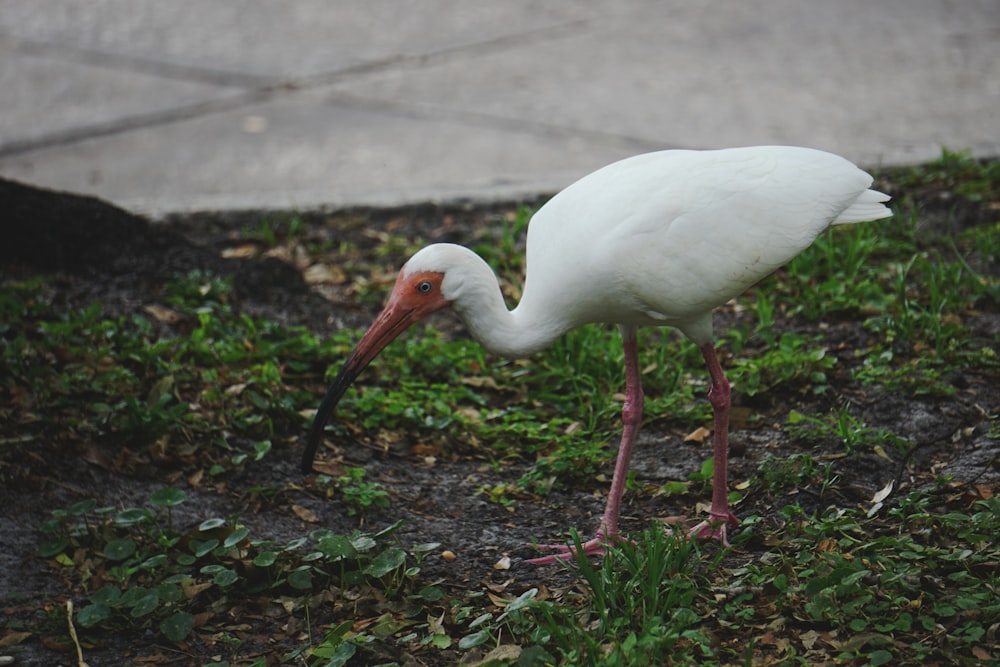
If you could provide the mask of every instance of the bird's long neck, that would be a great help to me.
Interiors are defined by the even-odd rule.
[[[523,300],[513,311],[507,308],[496,276],[487,263],[470,251],[475,260],[467,262],[464,268],[452,307],[463,321],[472,336],[490,352],[511,359],[527,357],[545,348],[572,326],[568,322],[563,322],[558,313],[546,312]]]

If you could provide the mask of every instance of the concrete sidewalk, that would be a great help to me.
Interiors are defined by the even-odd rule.
[[[314,208],[514,197],[552,192],[599,166],[631,154],[668,147],[705,148],[764,143],[802,144],[838,152],[869,167],[936,158],[942,145],[984,156],[1000,156],[1000,3],[995,0],[765,0],[753,2],[706,0],[479,1],[213,0],[0,0],[0,176],[98,196],[152,216],[193,210]]]

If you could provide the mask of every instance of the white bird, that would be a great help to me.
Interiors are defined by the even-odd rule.
[[[828,226],[889,218],[888,195],[869,189],[872,177],[842,157],[809,148],[768,146],[705,151],[673,150],[643,154],[617,162],[589,174],[556,195],[532,216],[527,233],[526,273],[521,301],[512,311],[507,309],[496,276],[484,260],[466,247],[438,243],[419,250],[402,268],[384,309],[365,334],[331,386],[308,433],[302,469],[309,473],[328,416],[355,378],[384,347],[414,322],[442,308],[452,306],[476,340],[494,355],[520,359],[540,351],[569,330],[588,323],[618,324],[624,345],[626,391],[622,413],[624,428],[604,515],[595,537],[581,545],[587,554],[604,554],[608,541],[617,537],[620,506],[632,451],[642,418],[643,400],[636,346],[637,326],[674,326],[700,346],[711,379],[708,397],[714,412],[714,469],[712,501],[708,519],[694,527],[690,534],[727,543],[726,525],[738,523],[728,505],[727,470],[730,388],[712,342],[712,309],[737,296],[806,249]],[[528,562],[544,565],[573,552],[564,545],[538,545],[558,553]]]

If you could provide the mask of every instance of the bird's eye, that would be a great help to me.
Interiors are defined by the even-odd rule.
[[[418,291],[425,294],[430,292],[432,288],[432,284],[428,281],[424,281],[419,283],[417,287]]]

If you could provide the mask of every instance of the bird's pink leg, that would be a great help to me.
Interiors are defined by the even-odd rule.
[[[729,417],[730,413],[730,385],[720,365],[713,344],[709,342],[700,347],[712,381],[708,397],[714,411],[714,468],[712,501],[710,509],[710,519],[700,523],[689,532],[691,536],[719,540],[724,546],[729,546],[726,530],[728,524],[737,525],[738,520],[728,507],[728,477],[727,473]]]
[[[625,359],[626,395],[622,410],[623,432],[606,506],[600,527],[595,537],[582,544],[582,551],[589,555],[602,555],[606,553],[608,543],[617,537],[619,531],[618,522],[623,494],[633,448],[642,420],[644,397],[641,384],[637,353],[636,328],[621,326]],[[535,565],[543,565],[570,559],[576,549],[566,545],[540,544],[537,548],[557,551],[557,554],[525,561]]]

